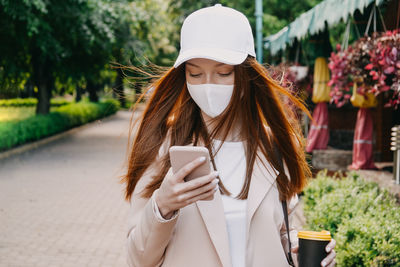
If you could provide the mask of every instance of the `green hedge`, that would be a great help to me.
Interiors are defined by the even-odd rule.
[[[32,106],[36,106],[38,101],[36,98],[16,98],[14,99],[6,99],[0,100],[0,107],[20,107],[24,106],[25,107]],[[51,99],[50,101],[50,105],[53,106],[61,106],[66,105],[71,103],[70,101],[63,99]]]
[[[20,121],[0,122],[0,151],[8,149],[12,147],[32,141],[64,131],[68,129],[115,113],[119,108],[119,102],[116,100],[109,99],[98,103],[84,102],[75,103],[62,106],[56,109],[57,110],[46,115],[36,115]]]
[[[337,266],[400,266],[400,207],[394,197],[375,183],[367,182],[360,178],[356,172],[350,172],[347,177],[340,179],[334,179],[326,176],[326,172],[321,172],[309,183],[304,192],[304,210],[307,221],[307,228],[318,231],[325,229],[330,231],[337,242],[336,250],[337,254]]]

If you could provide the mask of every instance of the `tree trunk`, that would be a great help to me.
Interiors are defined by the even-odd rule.
[[[87,86],[86,88],[89,94],[89,100],[92,102],[98,102],[97,88],[96,84],[89,80],[87,82]]]
[[[142,89],[140,83],[136,81],[134,85],[135,97],[135,102],[138,101],[138,100],[142,93]]]
[[[36,108],[36,114],[48,114],[50,110],[50,105],[51,91],[54,84],[54,78],[52,77],[51,68],[46,60],[41,59],[40,51],[34,50],[32,54],[33,78],[32,80],[34,85],[38,88],[38,102]]]
[[[123,78],[123,73],[121,69],[119,68],[116,69],[117,73],[117,76],[114,87],[113,88],[113,93],[119,101],[121,105],[121,107],[125,107],[126,101],[125,94],[124,96]]]
[[[46,80],[48,81],[43,81],[43,83],[41,83],[40,88],[37,84],[38,88],[38,103],[36,107],[36,114],[48,114],[50,110],[51,89],[52,88],[51,79]]]
[[[77,102],[81,101],[82,95],[82,90],[81,86],[76,86],[76,94],[75,101]]]
[[[25,86],[25,95],[26,93],[25,97],[30,97],[28,98],[37,97],[34,91],[34,86],[31,79],[28,79],[28,80]]]

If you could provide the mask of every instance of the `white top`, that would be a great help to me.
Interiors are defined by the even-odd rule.
[[[240,193],[245,179],[246,163],[245,152],[243,142],[227,142],[225,141],[215,157],[215,161],[219,176],[223,184],[232,194],[232,196],[221,195],[223,204],[229,240],[231,258],[233,267],[245,267],[246,234],[246,208],[247,200],[241,200],[234,198]],[[222,141],[219,140],[214,140],[214,149],[217,150]]]
[[[229,240],[230,252],[232,264],[233,267],[245,267],[246,236],[246,210],[247,200],[234,199],[241,191],[245,179],[246,163],[245,152],[243,142],[227,142],[225,141],[215,157],[215,161],[219,176],[224,185],[232,194],[232,196],[221,195],[223,204]],[[172,218],[168,219],[164,219],[161,214],[155,201],[155,194],[153,194],[152,199],[153,208],[157,218],[161,222],[167,222],[174,219],[179,214],[179,210],[175,212]],[[222,142],[219,140],[213,140],[214,149],[216,150]]]

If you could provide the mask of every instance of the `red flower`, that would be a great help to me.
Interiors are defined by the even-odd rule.
[[[370,71],[369,73],[370,77],[371,75],[373,80],[378,80],[379,78],[379,77],[376,71]]]
[[[365,68],[367,70],[371,70],[373,68],[373,64],[370,63],[366,65]]]

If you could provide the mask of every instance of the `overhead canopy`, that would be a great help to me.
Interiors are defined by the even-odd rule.
[[[362,13],[367,6],[375,1],[378,6],[386,0],[325,0],[306,12],[302,14],[287,26],[282,29],[277,33],[269,36],[264,39],[265,43],[265,48],[270,50],[271,54],[274,55],[281,49],[285,49],[288,44],[292,44],[295,39],[299,40],[303,38],[308,34],[312,35],[324,29],[325,27],[325,22],[327,22],[328,26],[334,26],[342,20],[347,21],[348,17],[352,16],[357,9]]]

